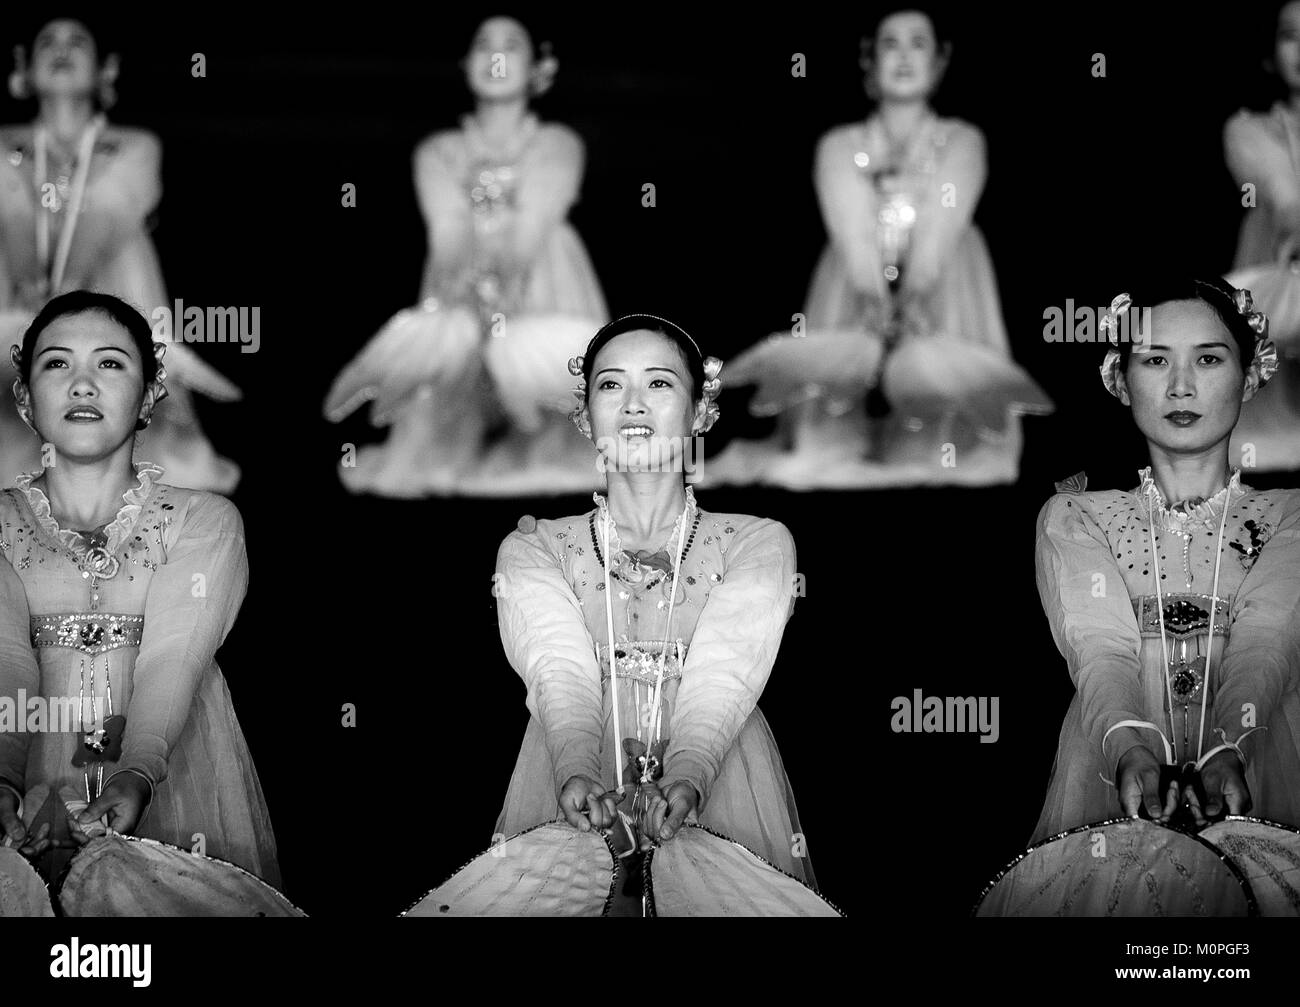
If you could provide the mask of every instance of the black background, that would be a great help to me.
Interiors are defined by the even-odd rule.
[[[245,388],[241,405],[199,405],[211,441],[245,470],[234,499],[245,517],[253,581],[239,620],[220,656],[272,810],[288,895],[312,915],[395,915],[488,844],[526,723],[523,687],[502,656],[490,586],[496,547],[524,513],[548,518],[587,510],[590,499],[401,502],[348,496],[334,474],[344,444],[377,438],[358,417],[336,428],[319,418],[330,380],[390,314],[416,300],[425,248],[409,167],[414,144],[472,107],[458,65],[483,10],[369,6],[352,13],[293,14],[237,6],[85,20],[124,60],[114,121],[153,129],[164,142],[164,194],[155,234],[170,295],[194,304],[261,306],[262,351],[204,345],[203,356]],[[1162,7],[1121,4],[1068,11],[987,6],[947,21],[955,55],[935,107],[980,126],[989,142],[989,181],[976,218],[991,247],[1014,351],[1059,404],[1055,417],[1027,422],[1021,481],[1015,487],[809,494],[744,489],[701,493],[704,508],[773,516],[793,531],[806,584],[762,702],[792,780],[822,892],[852,915],[883,904],[894,917],[966,913],[984,881],[1025,845],[1041,804],[1071,684],[1050,637],[1033,581],[1034,517],[1058,480],[1086,468],[1091,487],[1134,486],[1145,447],[1098,379],[1096,347],[1043,342],[1043,311],[1067,300],[1099,306],[1156,264],[1219,274],[1231,265],[1241,198],[1222,163],[1222,124],[1239,106],[1266,107],[1273,96],[1258,64],[1268,49],[1274,7],[1236,5],[1230,25]],[[722,358],[791,323],[825,240],[811,183],[812,148],[825,130],[868,114],[857,65],[858,37],[875,23],[872,10],[803,4],[726,14],[693,7],[588,6],[524,16],[561,58],[557,84],[536,110],[577,130],[587,143],[586,185],[571,218],[589,248],[614,315],[643,309],[674,318]],[[888,701],[917,687],[929,695],[1000,696],[1001,739],[890,733]],[[731,390],[709,447],[769,428],[744,416],[744,392]],[[29,40],[45,16],[6,25],[6,46]],[[34,108],[2,98],[3,121],[31,117]],[[358,727],[340,726],[342,703],[357,704]],[[194,52],[206,54],[207,78],[190,76]],[[792,54],[807,56],[807,78],[791,77]],[[1256,487],[1291,484],[1285,475],[1250,477]],[[656,184],[657,207],[641,206],[642,183]],[[357,207],[341,207],[343,184],[357,185]],[[1106,78],[1092,77],[1093,53],[1106,54]]]

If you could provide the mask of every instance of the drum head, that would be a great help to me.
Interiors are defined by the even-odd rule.
[[[58,896],[64,912],[69,917],[141,916],[156,917],[301,917],[306,915],[266,883],[237,866],[150,839],[114,834],[89,841],[76,855]]]
[[[842,916],[838,909],[803,882],[783,872],[741,844],[701,826],[689,822],[672,839],[653,848],[646,861],[644,871],[647,916],[765,917],[770,916]]]
[[[485,916],[602,917],[613,896],[616,858],[604,839],[597,831],[583,832],[565,823],[553,822],[530,828],[485,851],[409,909],[403,916],[425,917]]]
[[[1239,816],[1229,817],[1202,830],[1197,836],[1217,847],[1248,880],[1261,916],[1300,917],[1300,830],[1261,819]]]
[[[0,917],[53,917],[54,913],[46,885],[26,858],[13,848],[0,846]]]
[[[1181,916],[1243,916],[1255,914],[1254,900],[1242,876],[1215,848],[1195,837],[1146,820],[1118,819],[1074,829],[1033,846],[1004,869],[984,891],[974,913],[978,916],[1104,916],[1127,917]]]

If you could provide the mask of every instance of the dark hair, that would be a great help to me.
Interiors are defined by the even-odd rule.
[[[691,397],[696,400],[702,393],[705,377],[702,353],[692,337],[674,323],[658,316],[646,314],[631,314],[619,318],[607,324],[598,331],[589,343],[582,357],[582,372],[589,402],[594,363],[599,350],[617,336],[634,331],[649,331],[664,336],[678,347],[686,361],[692,382]]]
[[[77,290],[56,296],[44,305],[24,333],[21,352],[20,375],[25,385],[30,382],[35,348],[39,337],[50,324],[59,318],[90,312],[99,312],[124,328],[132,338],[141,357],[145,385],[155,380],[158,373],[159,362],[154,351],[155,342],[150,325],[141,313],[124,301],[110,294],[84,290]]]
[[[1241,366],[1244,372],[1253,360],[1257,336],[1245,317],[1237,310],[1236,299],[1238,289],[1221,278],[1201,279],[1186,277],[1172,277],[1159,279],[1131,291],[1132,305],[1128,312],[1139,312],[1144,309],[1153,309],[1158,305],[1174,301],[1198,300],[1209,306],[1236,343]],[[1119,344],[1122,371],[1127,371],[1134,340],[1126,339]],[[1150,332],[1143,332],[1141,338],[1150,340]]]

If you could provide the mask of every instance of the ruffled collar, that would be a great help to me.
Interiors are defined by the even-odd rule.
[[[103,543],[97,547],[111,556],[132,531],[158,479],[165,471],[151,462],[135,462],[137,484],[122,495],[123,503],[114,520],[104,527],[102,536],[95,536]],[[98,544],[89,542],[80,532],[61,528],[53,516],[49,498],[33,482],[43,474],[44,469],[18,476],[14,484],[25,498],[37,522],[50,537],[59,542],[81,561],[86,560],[88,552]]]
[[[1145,506],[1149,500],[1154,500],[1154,515],[1164,527],[1178,528],[1200,524],[1211,526],[1217,523],[1225,508],[1229,505],[1231,496],[1245,495],[1248,491],[1241,485],[1241,469],[1234,468],[1227,485],[1212,497],[1190,505],[1177,503],[1173,508],[1168,506],[1163,494],[1153,479],[1151,466],[1139,471],[1140,483],[1137,494]]]
[[[608,521],[610,554],[615,555],[623,551],[617,525],[610,515],[606,498],[597,491],[593,496],[593,500],[596,504],[599,517],[597,524],[603,536],[604,523]],[[680,533],[683,517],[693,517],[698,510],[692,486],[688,484],[685,488],[686,508],[676,519],[665,547],[671,546],[675,549],[676,541]]]

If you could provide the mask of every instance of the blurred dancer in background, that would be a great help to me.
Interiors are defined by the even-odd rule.
[[[1300,469],[1300,2],[1290,2],[1280,9],[1270,64],[1288,95],[1265,114],[1241,110],[1227,122],[1224,132],[1225,157],[1246,206],[1230,283],[1251,290],[1257,304],[1270,318],[1270,334],[1279,351],[1281,367],[1274,381],[1245,405],[1233,439],[1232,457],[1244,467],[1267,471]]]
[[[815,184],[830,242],[813,277],[805,312],[806,328],[772,337],[739,357],[729,369],[728,382],[759,385],[752,409],[758,415],[783,414],[779,442],[755,447],[740,443],[705,471],[708,481],[742,481],[753,471],[762,481],[798,488],[958,482],[972,485],[1016,480],[1022,439],[1015,414],[1050,412],[1051,401],[1011,359],[989,252],[972,219],[986,176],[984,139],[978,129],[962,121],[937,117],[930,104],[952,51],[927,14],[909,8],[886,15],[863,44],[864,85],[877,106],[867,120],[834,128],[821,139],[815,159]]]
[[[572,403],[564,367],[606,317],[604,298],[588,255],[565,215],[579,196],[585,152],[579,137],[561,124],[541,123],[529,108],[530,99],[548,91],[559,65],[546,44],[537,49],[526,28],[514,19],[494,16],[479,26],[463,65],[475,106],[456,129],[439,131],[420,144],[415,153],[415,183],[428,234],[428,254],[419,306],[399,313],[337,378],[325,404],[326,417],[337,422],[370,400],[372,424],[392,427],[385,444],[361,448],[353,466],[345,458],[340,476],[351,491],[402,497],[452,493],[479,494],[551,493],[595,488],[599,482],[586,445],[563,416]]]

